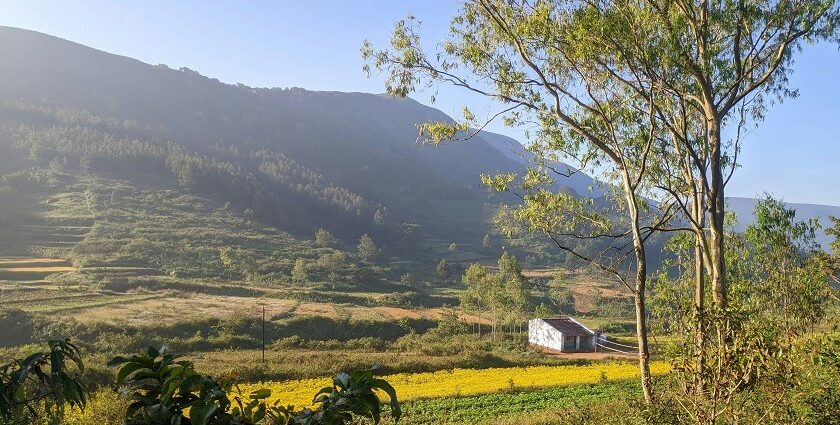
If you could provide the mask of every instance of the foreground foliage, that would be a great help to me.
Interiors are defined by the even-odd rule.
[[[281,405],[279,399],[272,404],[266,403],[272,393],[270,389],[262,388],[253,390],[245,398],[241,391],[234,392],[232,383],[217,380],[209,376],[198,373],[189,361],[177,360],[177,356],[150,347],[147,352],[127,358],[121,357],[114,358],[108,365],[120,367],[117,373],[117,384],[123,394],[133,400],[126,413],[126,425],[133,425],[165,423],[172,424],[219,425],[232,424],[342,424],[352,421],[355,415],[369,417],[377,423],[381,420],[380,403],[373,390],[382,390],[388,394],[395,420],[399,419],[400,412],[396,392],[386,381],[374,377],[372,370],[339,374],[334,378],[332,387],[326,387],[317,392],[313,402],[319,407],[296,412],[291,405]]]
[[[89,395],[78,377],[84,368],[78,349],[67,340],[49,342],[50,352],[35,354],[0,367],[0,424],[34,424],[46,420],[50,423],[116,423],[122,417],[125,425],[181,424],[190,425],[339,425],[352,422],[361,417],[380,423],[382,415],[381,404],[375,391],[383,391],[390,400],[389,407],[390,417],[397,423],[401,413],[395,389],[386,381],[374,376],[374,369],[337,374],[333,379],[332,385],[319,389],[311,402],[314,406],[296,412],[293,406],[281,404],[280,399],[268,404],[272,394],[270,389],[258,388],[245,394],[229,380],[216,378],[196,372],[193,363],[150,346],[145,352],[127,357],[114,357],[108,366],[117,367],[116,384],[119,394],[127,403],[98,391],[94,398],[93,412],[86,414]],[[78,373],[69,373],[68,359],[77,365]],[[66,414],[66,406],[77,408]]]
[[[16,359],[7,364],[0,366],[0,424],[4,421],[18,421],[37,416],[38,411],[42,411],[51,417],[60,417],[67,405],[83,408],[87,401],[87,394],[81,383],[77,378],[78,374],[84,371],[84,366],[77,348],[67,340],[52,340],[48,343],[49,351],[35,353],[23,359]],[[73,371],[68,361],[75,365],[77,370]]]

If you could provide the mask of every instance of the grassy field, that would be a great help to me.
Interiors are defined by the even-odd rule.
[[[605,402],[619,397],[632,398],[638,394],[639,384],[632,380],[606,383],[556,387],[527,391],[512,391],[468,397],[451,397],[410,401],[403,406],[403,415],[399,424],[421,425],[444,424],[503,424],[507,425],[531,423],[548,424],[557,423],[564,413],[561,408],[570,406]]]

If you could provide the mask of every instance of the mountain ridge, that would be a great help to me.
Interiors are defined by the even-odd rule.
[[[504,196],[490,197],[478,178],[481,173],[521,172],[534,157],[514,138],[484,131],[469,141],[434,146],[417,144],[417,122],[452,119],[441,111],[412,100],[359,92],[311,91],[300,88],[260,88],[224,83],[184,67],[178,70],[107,52],[34,31],[0,27],[0,55],[9,60],[0,70],[0,97],[6,137],[12,141],[31,136],[57,144],[48,155],[68,161],[60,151],[71,149],[72,167],[81,168],[84,158],[115,148],[100,146],[99,139],[114,139],[124,149],[138,139],[144,147],[137,147],[157,175],[171,175],[178,185],[189,185],[223,201],[229,201],[278,227],[304,234],[325,225],[350,240],[362,233],[379,233],[384,240],[400,240],[401,224],[418,223],[434,238],[450,237],[475,242],[491,230],[488,206],[505,200]],[[568,177],[557,177],[557,186],[586,196],[602,196],[598,181],[580,171]],[[375,213],[391,217],[390,227],[372,223]],[[0,169],[20,165],[17,159],[0,160]],[[74,139],[74,147],[61,146],[60,137]],[[50,160],[42,158],[32,164],[48,168]],[[7,158],[27,159],[19,149]],[[58,126],[63,136],[44,136]],[[30,143],[28,156],[43,148]],[[748,216],[737,200],[739,217]],[[80,140],[96,131],[98,139]],[[35,135],[21,134],[21,127]],[[88,132],[80,137],[77,127]]]

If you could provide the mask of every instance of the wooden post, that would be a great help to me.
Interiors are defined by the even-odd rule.
[[[265,305],[263,305],[262,308],[262,361],[264,365],[266,363],[265,354]]]

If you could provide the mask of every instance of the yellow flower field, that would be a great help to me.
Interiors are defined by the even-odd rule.
[[[394,386],[401,401],[417,399],[475,395],[499,392],[512,389],[531,389],[600,382],[603,372],[609,381],[631,379],[639,376],[638,364],[632,363],[601,363],[585,366],[542,366],[507,368],[473,369],[458,369],[424,373],[404,373],[389,375],[384,378]],[[313,396],[318,389],[331,384],[331,379],[308,379],[291,381],[254,383],[240,386],[243,395],[260,388],[269,388],[272,392],[271,401],[280,400],[283,405],[307,406],[311,404]],[[665,362],[651,362],[651,374],[658,375],[667,373],[671,367]]]

